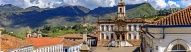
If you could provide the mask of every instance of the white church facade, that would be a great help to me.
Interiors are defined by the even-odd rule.
[[[100,19],[100,17],[98,17],[98,34],[97,32],[98,36],[98,46],[134,46],[134,42],[136,42],[137,44],[138,45],[141,43],[137,43],[138,42],[140,41],[140,30],[141,24],[142,26],[145,22],[145,20],[140,18],[127,19],[126,13],[126,9],[125,4],[122,0],[118,3],[118,7],[117,16],[116,14],[115,19]]]
[[[179,11],[171,14],[167,16],[165,16],[165,17],[153,22],[152,24],[147,24],[142,28],[141,29],[143,32],[141,47],[142,52],[191,52],[191,6],[189,6],[189,7]]]

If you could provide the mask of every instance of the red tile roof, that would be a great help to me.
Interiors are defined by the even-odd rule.
[[[191,6],[190,6],[186,8],[177,12],[176,12],[164,17],[165,18],[162,18],[156,21],[154,21],[153,25],[190,25],[191,23]]]
[[[62,42],[63,38],[56,38],[46,37],[42,37],[40,38],[26,38],[25,40],[29,41],[33,43],[35,48],[46,46],[60,44],[62,44],[61,40]]]
[[[64,47],[69,47],[81,44],[82,43],[70,40],[64,39],[62,41]]]
[[[1,47],[0,45],[0,50],[6,51],[7,50],[15,49],[16,48],[20,48],[26,46],[30,46],[34,45],[30,42],[23,40],[20,39],[7,34],[2,34],[0,37]]]

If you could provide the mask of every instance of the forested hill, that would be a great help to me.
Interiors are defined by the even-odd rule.
[[[55,8],[40,8],[36,6],[34,6],[27,8],[24,9],[16,6],[10,5],[12,4],[9,4],[5,5],[0,5],[0,26],[3,27],[8,30],[14,31],[14,32],[19,30],[24,31],[23,29],[27,28],[31,28],[32,29],[41,27],[45,25],[58,26],[68,26],[76,24],[80,24],[82,22],[82,18],[84,18],[85,17],[89,23],[96,23],[98,15],[99,16],[101,16],[101,18],[114,18],[116,14],[117,10],[117,6],[111,7],[100,7],[96,8],[93,10],[89,10],[88,8],[81,6],[63,6]],[[149,4],[147,3],[144,3],[140,4],[126,5],[126,12],[128,19],[130,19],[136,17],[140,17],[144,15],[149,16],[155,15],[156,14],[156,10]]]

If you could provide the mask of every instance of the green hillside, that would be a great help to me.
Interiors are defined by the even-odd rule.
[[[82,6],[63,6],[55,8],[41,8],[33,6],[34,7],[25,8],[27,9],[22,9],[22,8],[18,10],[14,9],[14,11],[0,10],[0,27],[2,27],[9,31],[14,33],[18,35],[18,36],[22,36],[19,34],[25,34],[26,32],[26,30],[31,29],[43,28],[43,26],[47,25],[51,25],[52,27],[63,26],[71,26],[75,24],[81,24],[82,22],[82,18],[86,18],[88,23],[93,24],[95,24],[97,21],[97,17],[100,16],[101,16],[102,20],[104,18],[115,18],[115,17],[117,10],[117,6],[111,7],[99,7],[93,10],[90,10]],[[151,16],[156,15],[156,11],[150,4],[146,3],[144,3],[140,4],[126,5],[126,14],[129,20],[130,19],[137,17],[141,17],[145,15],[147,16]],[[13,7],[9,7],[7,8],[11,8]],[[0,6],[3,7],[5,6]]]

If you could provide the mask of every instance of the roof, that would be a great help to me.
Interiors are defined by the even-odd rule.
[[[62,36],[58,36],[60,37],[69,38],[77,38],[82,39],[83,38],[82,34],[66,34]],[[92,36],[88,35],[87,38],[91,38],[95,36]]]
[[[177,12],[171,14],[160,19],[156,21],[154,21],[153,25],[191,25],[191,16],[190,18],[191,14],[191,6],[188,7]]]
[[[41,37],[39,38],[26,38],[25,40],[29,41],[33,43],[35,48],[46,46],[54,45],[58,44],[62,44],[62,42],[61,42],[63,38],[57,38],[45,37]]]
[[[4,30],[4,28],[0,28],[0,32],[2,30]]]
[[[64,47],[69,47],[81,44],[82,43],[70,40],[64,39],[62,41]]]
[[[9,50],[17,48],[19,48],[27,46],[31,46],[34,45],[30,42],[23,40],[20,39],[7,34],[2,34],[0,37],[1,47],[0,45],[0,50],[6,51]]]
[[[124,22],[129,23],[145,23],[146,21],[144,19],[140,18],[135,18],[131,19],[125,19]],[[117,22],[117,20],[111,19],[98,19],[98,23],[113,23]]]

